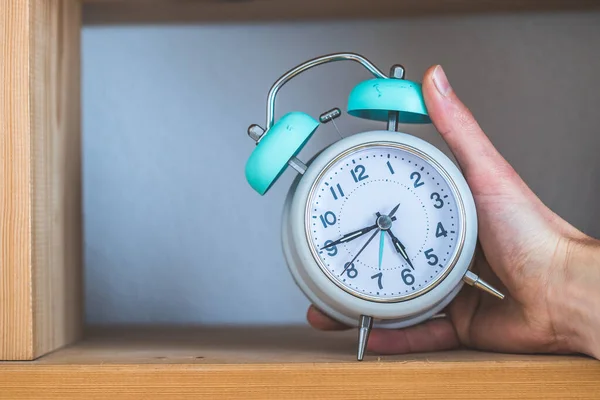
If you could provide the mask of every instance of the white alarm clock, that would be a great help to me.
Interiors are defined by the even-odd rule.
[[[359,328],[358,360],[362,360],[371,327],[400,328],[417,324],[433,317],[444,309],[466,283],[482,289],[500,298],[502,294],[468,270],[473,261],[477,240],[477,212],[469,186],[459,169],[444,153],[424,140],[397,130],[398,123],[430,123],[419,83],[404,80],[404,68],[399,65],[392,66],[390,77],[384,74],[363,56],[351,53],[340,53],[309,60],[286,73],[273,85],[268,95],[266,129],[251,124],[248,133],[258,143],[246,164],[246,179],[263,196],[289,165],[299,173],[290,189],[283,208],[282,235],[283,252],[290,271],[297,285],[315,306],[335,320]],[[328,62],[345,60],[358,62],[375,76],[360,83],[350,93],[347,112],[353,116],[387,122],[387,129],[359,133],[343,138],[324,149],[306,164],[295,158],[320,125],[340,116],[342,111],[335,109],[321,115],[320,122],[303,112],[290,112],[274,123],[276,93],[286,82],[308,69]]]

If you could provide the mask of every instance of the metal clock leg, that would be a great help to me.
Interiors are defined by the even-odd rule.
[[[501,299],[504,299],[504,295],[488,283],[483,280],[477,275],[471,271],[467,271],[463,279],[465,283],[484,291]]]
[[[360,319],[359,330],[358,353],[357,358],[359,362],[363,360],[367,345],[369,335],[373,325],[373,317],[369,316],[362,315]]]

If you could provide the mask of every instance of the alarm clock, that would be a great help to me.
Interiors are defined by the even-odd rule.
[[[247,182],[259,195],[265,195],[286,169],[291,166],[298,174],[290,188],[283,207],[281,240],[284,257],[295,283],[314,305],[333,319],[358,328],[358,360],[362,361],[371,328],[402,328],[420,323],[438,315],[460,291],[465,282],[502,299],[503,295],[471,271],[477,240],[477,211],[471,191],[459,168],[440,150],[423,139],[398,131],[398,124],[423,124],[431,122],[424,102],[420,83],[404,79],[404,67],[393,65],[388,76],[362,55],[351,53],[336,53],[312,59],[295,67],[280,77],[272,86],[267,97],[266,128],[253,124],[248,129],[248,135],[257,143],[244,168]],[[333,121],[343,113],[337,108],[322,114],[318,120],[303,112],[291,111],[275,121],[275,105],[277,92],[289,81],[303,72],[323,64],[338,61],[354,61],[366,68],[373,77],[358,83],[349,94],[346,112],[353,117],[381,121],[383,129],[352,134],[328,146],[306,163],[296,157],[321,124]]]

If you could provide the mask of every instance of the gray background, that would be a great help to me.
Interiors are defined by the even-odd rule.
[[[436,62],[444,66],[456,91],[471,109],[498,148],[536,192],[554,210],[586,233],[599,237],[600,137],[597,125],[600,108],[600,12],[591,14],[446,17],[369,21],[250,25],[134,27],[85,27],[83,34],[83,98],[86,315],[89,323],[143,323],[276,324],[303,323],[308,303],[294,284],[284,264],[279,241],[281,205],[294,173],[290,169],[264,198],[252,191],[244,179],[244,164],[254,145],[245,135],[250,123],[264,124],[264,103],[268,88],[284,71],[307,59],[330,52],[352,51],[361,53],[385,70],[398,61],[407,67],[407,79],[420,80],[425,69]],[[354,63],[328,65],[303,76],[284,88],[278,104],[278,115],[295,108],[315,115],[334,106],[344,108],[351,86],[370,75]],[[304,160],[337,138],[332,126],[324,126],[301,156]],[[344,135],[382,126],[344,116],[338,121]],[[448,150],[432,127],[403,127],[407,131]]]

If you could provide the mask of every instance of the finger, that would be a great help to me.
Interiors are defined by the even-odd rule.
[[[368,343],[367,349],[376,353],[385,354],[400,354],[449,350],[459,347],[459,341],[451,321],[447,319],[435,319],[424,323],[410,327],[398,330],[376,329],[371,332]]]
[[[475,180],[475,190],[496,187],[504,179],[516,176],[515,172],[508,163],[499,153],[485,134],[469,110],[460,100],[452,88],[442,67],[438,65],[430,68],[425,74],[423,82],[423,93],[425,101],[431,120],[453,153],[468,179]]]
[[[334,320],[323,313],[314,306],[312,304],[307,311],[307,319],[310,325],[316,329],[332,331],[333,330],[346,330],[351,328],[346,325]]]

